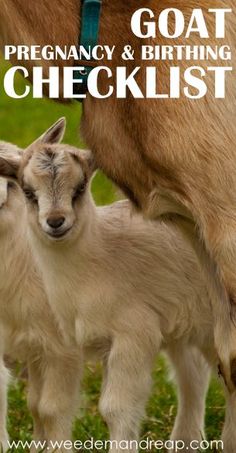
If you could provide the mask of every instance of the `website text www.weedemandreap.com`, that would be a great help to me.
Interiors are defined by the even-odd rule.
[[[176,452],[183,451],[184,449],[200,451],[223,451],[223,441],[219,440],[213,440],[209,441],[205,440],[193,440],[186,446],[185,442],[181,440],[165,440],[167,441],[159,440],[143,439],[139,441],[133,440],[129,441],[123,440],[119,441],[101,440],[95,440],[93,437],[84,441],[79,440],[73,441],[69,440],[59,441],[33,441],[29,442],[19,441],[9,441],[8,444],[10,451],[19,451],[19,449],[28,450],[33,448],[37,451],[58,450],[62,449],[70,451],[73,447],[75,451],[107,451],[112,448],[113,449],[126,451],[131,449],[139,451],[167,451]]]

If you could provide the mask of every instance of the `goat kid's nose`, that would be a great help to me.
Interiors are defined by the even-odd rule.
[[[65,221],[65,217],[62,216],[58,217],[52,216],[47,219],[47,223],[50,227],[54,229],[58,229],[63,226],[63,225]]]

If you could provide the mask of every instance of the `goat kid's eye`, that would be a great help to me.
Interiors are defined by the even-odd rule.
[[[7,186],[8,190],[12,189],[16,189],[16,184],[14,182],[10,181],[8,181]]]
[[[37,203],[38,202],[37,197],[35,193],[32,189],[24,188],[26,189],[23,189],[24,194],[25,194],[26,199],[34,203]]]
[[[73,202],[76,201],[85,190],[86,188],[86,181],[82,182],[84,183],[79,184],[75,190],[74,191],[72,198]]]

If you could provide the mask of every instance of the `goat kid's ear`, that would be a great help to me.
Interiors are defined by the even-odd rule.
[[[13,178],[17,179],[19,167],[20,165],[20,159],[6,159],[2,157],[0,157],[0,176],[10,177]]]
[[[46,144],[56,144],[61,142],[64,136],[66,127],[66,118],[62,117],[55,123],[45,132],[41,138],[41,141]]]
[[[90,175],[92,175],[98,168],[95,158],[93,154],[90,150],[86,150],[84,151],[83,152],[83,158],[87,165],[89,170]]]
[[[64,136],[66,127],[66,118],[62,117],[55,123],[42,135],[32,144],[57,144],[61,142]]]

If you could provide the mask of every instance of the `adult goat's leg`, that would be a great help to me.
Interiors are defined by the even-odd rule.
[[[224,453],[235,453],[236,449],[236,432],[235,428],[236,424],[236,393],[230,394],[226,391],[226,413],[225,422],[222,434],[222,440],[224,447],[223,449]]]
[[[221,280],[225,289],[225,298],[222,298],[222,301],[217,312],[213,307],[213,313],[215,316],[215,342],[217,351],[221,360],[220,369],[225,379],[229,391],[231,392],[236,389],[236,275],[235,271],[236,251],[236,224],[230,227],[230,225],[225,223],[228,219],[223,219],[217,226],[217,238],[212,238],[209,234],[209,239],[210,245],[214,252],[214,256],[219,269],[221,270]],[[231,385],[227,384],[231,381]]]
[[[212,309],[214,328],[214,333],[215,345],[219,359],[219,369],[224,379],[229,392],[233,392],[236,387],[236,326],[232,314],[232,304],[230,303],[229,292],[226,288],[225,280],[220,271],[222,268],[222,262],[216,254],[210,254],[208,250],[214,250],[214,246],[207,241],[207,235],[205,230],[204,235],[204,242],[201,238],[202,234],[194,223],[189,219],[180,215],[171,214],[171,218],[181,229],[190,241],[196,252],[202,268],[202,274],[205,279],[210,299],[212,303]],[[164,215],[165,219],[168,220],[169,215]],[[231,273],[232,277],[232,281],[234,281],[234,277]]]
[[[203,269],[203,276],[205,276],[209,294],[212,302],[212,310],[214,325],[214,334],[215,346],[219,359],[219,369],[225,381],[225,383],[230,393],[234,392],[236,388],[236,291],[236,284],[234,268],[234,255],[236,257],[236,249],[234,254],[233,247],[234,240],[228,234],[228,245],[232,250],[226,250],[225,244],[221,241],[222,237],[219,232],[217,241],[213,242],[210,232],[204,232],[205,243],[196,240],[196,235],[191,232],[192,239]],[[207,252],[209,249],[212,253]]]

